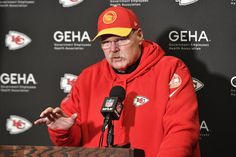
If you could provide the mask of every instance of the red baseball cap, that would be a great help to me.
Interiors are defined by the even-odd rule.
[[[98,32],[96,36],[95,36],[93,40],[94,40],[98,37],[107,34],[111,34],[124,37],[129,35],[132,29],[136,29],[140,28],[139,20],[133,11],[127,8],[119,6],[112,6],[103,11],[100,15],[98,19],[98,26],[97,28]]]

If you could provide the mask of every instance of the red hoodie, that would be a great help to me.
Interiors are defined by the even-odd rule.
[[[120,120],[114,121],[114,144],[122,144],[130,142],[133,148],[144,149],[146,157],[200,157],[200,152],[198,144],[199,134],[199,122],[197,101],[191,76],[188,69],[182,61],[174,57],[168,56],[164,56],[163,50],[156,44],[149,41],[145,41],[142,46],[142,55],[139,66],[130,74],[116,74],[105,59],[85,69],[78,77],[68,97],[61,102],[61,107],[69,117],[74,113],[79,113],[76,122],[70,130],[49,130],[50,137],[55,145],[73,146],[94,147],[98,146],[104,119],[100,112],[101,107],[105,97],[109,95],[110,89],[117,84],[123,86],[126,91],[126,97],[123,102],[124,106]]]

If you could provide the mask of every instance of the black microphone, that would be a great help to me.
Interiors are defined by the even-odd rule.
[[[112,147],[113,146],[114,138],[114,127],[112,123],[112,120],[117,120],[120,118],[123,107],[122,101],[124,100],[126,93],[123,87],[121,86],[113,86],[110,92],[109,97],[106,97],[104,101],[100,112],[101,112],[104,117],[104,123],[102,127],[102,133],[99,141],[99,145],[101,148],[103,141],[103,134],[105,130],[106,126],[108,126],[107,139],[107,145],[108,147]]]
[[[101,110],[102,115],[106,118],[109,118],[111,120],[117,120],[119,119],[123,108],[122,101],[124,100],[126,92],[122,86],[113,86],[111,90],[109,96],[110,97],[106,97],[103,103]]]

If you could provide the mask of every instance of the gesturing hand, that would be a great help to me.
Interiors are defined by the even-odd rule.
[[[43,111],[40,115],[40,118],[33,123],[36,124],[46,124],[50,129],[54,129],[54,130],[58,129],[67,130],[75,123],[75,118],[76,120],[77,115],[76,113],[69,117],[64,113],[62,109],[58,107],[56,108],[49,107]]]

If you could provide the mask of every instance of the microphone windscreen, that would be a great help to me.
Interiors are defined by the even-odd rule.
[[[119,101],[123,101],[125,97],[126,93],[125,89],[121,86],[113,86],[110,92],[109,96],[112,97],[117,97],[121,100]]]

